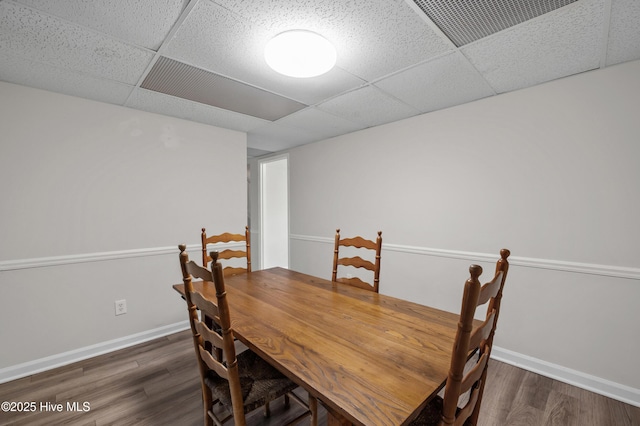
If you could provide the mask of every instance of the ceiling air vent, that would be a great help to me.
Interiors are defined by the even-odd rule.
[[[487,0],[413,0],[416,5],[432,20],[454,44],[459,47],[552,11],[572,3],[577,0],[514,0],[508,1]]]
[[[306,107],[306,105],[261,89],[164,57],[160,57],[148,74],[141,85],[142,88],[236,112],[272,121],[276,120]]]

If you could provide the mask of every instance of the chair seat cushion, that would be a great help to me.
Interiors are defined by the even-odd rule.
[[[435,426],[439,424],[443,411],[443,400],[440,396],[436,396],[435,398],[431,400],[418,416],[418,417],[411,422],[408,426]],[[459,406],[456,410],[456,417],[460,412]]]
[[[249,349],[237,355],[239,376],[244,404],[244,411],[247,413],[295,389],[297,385]],[[211,372],[205,379],[205,383],[212,391],[214,400],[218,399],[228,410],[232,410],[232,405],[228,381]]]
[[[424,409],[420,412],[419,416],[410,423],[410,426],[433,426],[438,425],[439,421],[441,420],[441,416],[443,408],[443,399],[437,396],[431,400]]]

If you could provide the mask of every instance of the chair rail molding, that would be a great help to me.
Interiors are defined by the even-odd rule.
[[[7,271],[46,267],[52,267],[64,265],[125,259],[130,259],[136,257],[159,256],[180,253],[177,246],[166,247],[144,248],[115,251],[78,254],[36,258],[32,258],[0,261],[0,272]],[[201,248],[201,244],[190,244],[186,247],[189,251],[200,252]],[[244,247],[244,244],[234,244],[226,244],[219,246],[226,248]],[[217,246],[212,244],[213,247]]]
[[[640,268],[625,267],[619,266],[586,263],[524,257],[512,256],[509,259],[510,265],[530,268],[554,270],[565,272],[578,273],[636,280],[640,280]],[[423,255],[437,257],[477,261],[491,262],[495,261],[495,254],[462,251],[385,243],[383,242],[383,250]],[[335,243],[333,238],[294,234],[290,234],[290,239],[295,240],[331,244]]]

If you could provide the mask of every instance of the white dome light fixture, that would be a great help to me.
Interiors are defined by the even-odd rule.
[[[296,78],[307,78],[321,75],[332,69],[336,62],[337,56],[334,46],[326,39],[315,32],[304,30],[291,30],[279,34],[268,42],[265,49],[265,60],[270,67],[279,73]]]

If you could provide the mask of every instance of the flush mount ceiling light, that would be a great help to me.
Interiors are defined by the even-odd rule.
[[[313,77],[326,73],[335,65],[337,56],[335,48],[327,39],[316,33],[305,30],[291,30],[279,34],[268,42],[265,49],[265,58],[268,65],[277,72],[291,77],[304,78]]]

